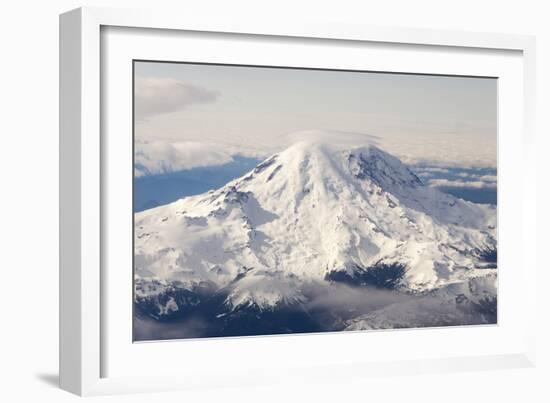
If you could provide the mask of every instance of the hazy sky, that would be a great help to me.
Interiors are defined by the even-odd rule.
[[[160,159],[176,168],[222,163],[236,153],[264,156],[288,146],[297,137],[291,133],[315,129],[367,134],[379,137],[381,147],[395,154],[407,162],[428,161],[444,164],[474,166],[496,166],[497,79],[327,71],[143,62],[135,62],[136,150],[153,167]]]

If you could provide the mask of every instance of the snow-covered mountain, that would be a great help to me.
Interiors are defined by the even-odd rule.
[[[182,199],[173,203],[135,214],[135,296],[137,304],[150,316],[160,318],[197,309],[207,300],[216,300],[216,315],[220,317],[245,308],[267,311],[307,306],[311,299],[311,290],[337,283],[391,290],[404,294],[425,296],[433,292],[447,293],[458,284],[468,284],[490,276],[496,282],[496,209],[488,205],[473,204],[423,185],[420,179],[396,158],[373,145],[353,147],[304,140],[267,159],[247,174],[214,191]],[[346,323],[350,329],[371,328],[384,325],[361,325],[368,317]],[[452,298],[465,293],[457,291]],[[495,285],[491,295],[496,296]],[[377,316],[376,323],[383,323]]]

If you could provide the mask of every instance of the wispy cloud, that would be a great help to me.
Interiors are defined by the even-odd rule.
[[[135,80],[135,105],[136,119],[141,120],[156,115],[178,111],[195,104],[214,102],[218,96],[218,92],[213,91],[172,78],[157,78],[141,77],[137,76]]]
[[[428,181],[428,185],[434,187],[444,187],[467,188],[475,188],[479,189],[484,188],[496,188],[496,182],[488,182],[480,180],[473,180],[475,181],[467,180],[460,180],[438,179],[432,179]]]
[[[430,175],[434,173],[438,173],[445,174],[449,172],[449,169],[447,168],[434,167],[430,166],[431,167],[415,167],[415,171],[416,170],[420,171],[426,175]]]
[[[489,183],[497,182],[497,176],[495,175],[484,175],[479,177],[479,180],[486,182],[491,182]]]

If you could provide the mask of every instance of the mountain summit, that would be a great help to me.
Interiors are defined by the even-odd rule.
[[[157,318],[201,303],[205,296],[218,295],[221,303],[229,312],[245,307],[267,310],[303,305],[308,301],[308,287],[340,283],[359,287],[364,286],[422,295],[453,285],[496,274],[496,211],[494,207],[467,202],[424,185],[420,179],[395,157],[373,145],[354,147],[311,141],[301,141],[265,160],[245,175],[216,190],[135,214],[135,259],[136,301],[149,306]]]

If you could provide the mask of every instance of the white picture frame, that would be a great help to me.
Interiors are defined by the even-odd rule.
[[[499,140],[499,200],[503,195],[501,191],[501,168],[512,176],[510,165],[520,162],[521,168],[512,175],[521,182],[520,191],[504,195],[509,201],[503,212],[514,212],[516,216],[499,236],[519,244],[510,263],[521,267],[520,271],[512,273],[499,284],[499,292],[521,294],[523,312],[535,312],[535,284],[520,279],[535,278],[535,211],[529,207],[534,201],[534,129],[535,39],[529,36],[345,25],[310,21],[300,25],[268,20],[214,20],[147,10],[121,10],[97,8],[82,8],[60,15],[60,384],[63,389],[81,395],[145,392],[201,387],[254,384],[273,380],[291,382],[295,375],[319,380],[336,369],[340,378],[387,374],[521,367],[534,365],[535,318],[519,311],[495,328],[430,330],[398,331],[398,339],[412,343],[429,344],[440,339],[457,337],[472,341],[476,337],[495,340],[495,348],[488,351],[482,342],[477,348],[450,349],[436,348],[431,355],[420,353],[399,359],[357,355],[348,360],[340,360],[336,357],[318,357],[308,346],[338,344],[342,335],[310,335],[236,339],[225,341],[187,341],[179,343],[149,343],[138,351],[110,317],[117,317],[109,298],[109,289],[120,284],[114,280],[109,286],[108,255],[113,253],[103,234],[111,216],[106,214],[110,189],[121,184],[109,170],[107,147],[124,147],[124,142],[115,144],[103,136],[112,128],[105,118],[117,97],[108,97],[110,81],[103,79],[105,60],[111,54],[103,48],[119,49],[116,40],[107,42],[102,33],[112,27],[119,29],[145,29],[149,32],[192,32],[195,37],[217,32],[218,37],[240,35],[257,40],[281,38],[292,41],[328,40],[335,49],[348,43],[363,44],[396,45],[398,53],[408,46],[426,53],[425,58],[434,61],[431,50],[451,53],[451,58],[461,58],[461,52],[477,55],[494,52],[512,52],[514,56],[508,72],[511,92],[504,88],[499,96],[515,93],[519,98],[500,103],[501,119],[509,118],[510,127],[499,127],[500,132],[511,131]],[[249,372],[234,371],[229,377],[221,371],[210,375],[208,366],[200,365],[193,373],[168,365],[159,376],[131,371],[132,355],[143,354],[139,359],[165,361],[170,354],[183,354],[184,348],[200,352],[214,348],[227,359],[241,358]],[[344,335],[350,343],[365,343],[366,337],[381,343],[393,333],[362,332]],[[291,359],[276,361],[277,355],[288,349],[302,352]],[[273,351],[272,360],[262,363],[259,357],[266,350]],[[394,70],[404,72],[419,72],[414,68],[395,65]],[[106,362],[129,362],[112,370]],[[149,39],[146,48],[163,39]],[[507,259],[506,255],[499,252],[499,259]],[[178,41],[177,35],[165,40]],[[444,63],[432,69],[446,68]],[[197,356],[187,355],[192,362]],[[240,353],[228,354],[229,349]]]

